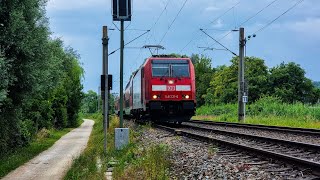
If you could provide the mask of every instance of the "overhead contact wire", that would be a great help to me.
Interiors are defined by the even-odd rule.
[[[215,22],[215,21],[219,19],[230,11],[234,8],[239,4],[240,4],[240,1],[238,2],[233,6],[226,11],[222,13],[222,14],[217,17],[212,21],[208,24],[211,24]],[[191,42],[195,39],[195,36],[192,36],[191,40],[180,50],[179,54],[187,47],[188,47]],[[198,29],[192,33],[195,34],[198,30]]]
[[[305,0],[301,0],[297,1],[294,5],[289,8],[284,12],[277,17],[273,20],[261,28],[255,32],[255,33],[259,32],[263,30],[267,27],[269,26],[277,20],[282,16],[289,12],[291,10],[304,1]]]
[[[174,23],[181,12],[188,0],[185,0],[185,1],[182,6],[173,20],[169,26],[167,30],[161,39],[159,43],[160,45],[161,43],[167,34],[168,32],[171,28]]]
[[[269,7],[277,1],[279,0],[275,0],[273,1],[266,6],[264,7],[256,13],[247,19],[238,26],[239,27],[240,27],[247,22],[255,17],[263,11]],[[232,33],[232,30],[229,31],[229,32],[217,40],[220,41],[226,37],[231,33]],[[210,46],[212,46],[217,43],[214,43]]]

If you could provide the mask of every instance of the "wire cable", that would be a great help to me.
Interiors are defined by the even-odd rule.
[[[271,21],[267,24],[258,30],[253,34],[255,34],[263,30],[269,26],[277,20],[282,16],[289,12],[291,10],[304,1],[305,0],[301,0],[297,1],[294,5],[289,8],[284,12],[277,17],[273,20]]]
[[[239,4],[240,4],[240,1],[238,2],[233,6],[227,10],[217,17],[212,21],[207,25],[209,25],[213,23],[217,20],[219,19],[230,11],[234,8]],[[181,53],[185,48],[189,46],[190,43],[194,40],[196,36],[193,35],[197,32],[198,32],[198,29],[197,29],[191,34],[193,34],[191,39],[190,40],[179,52],[180,55]]]
[[[232,53],[233,55],[238,56],[238,55],[230,50],[225,46],[215,39],[208,34],[204,31],[202,30],[204,29],[200,29],[200,30],[212,39],[217,43],[223,47],[228,51]]]
[[[244,24],[259,14],[273,4],[277,1],[279,0],[275,0],[273,1],[259,11],[257,13],[250,17],[239,25],[238,27],[242,26]]]
[[[268,4],[256,13],[255,14],[251,16],[239,25],[238,28],[240,27],[247,22],[255,17],[263,11],[269,7],[277,1],[279,0],[275,0],[273,1],[272,2]],[[226,37],[231,33],[233,32],[231,29],[230,31],[220,38],[217,40],[220,41]],[[216,45],[216,42],[211,45],[212,47],[215,43]]]
[[[151,31],[149,30],[147,31],[135,38],[128,42],[129,43],[124,44],[124,47],[137,39],[149,32]],[[108,56],[109,56],[113,54],[117,51],[121,49],[119,48],[115,50],[108,54]]]
[[[219,19],[233,9],[239,4],[240,4],[240,1],[238,2],[233,6],[223,13],[217,17],[212,21],[208,24],[211,24],[215,22],[215,21]]]
[[[167,2],[164,8],[161,12],[157,19],[156,18],[155,24],[154,22],[150,29],[150,31],[154,30],[153,29],[156,25],[163,14],[167,8],[169,4],[170,0],[167,0]],[[149,44],[151,37],[151,32],[150,34],[150,35],[148,34],[145,41],[144,40],[144,44],[146,44],[147,40]],[[139,52],[138,56],[135,58],[134,62],[137,62],[137,59],[141,56],[142,50],[141,48],[139,51]]]
[[[165,37],[172,26],[181,12],[188,0],[185,0],[185,1],[182,6],[173,20],[169,26],[166,32],[165,33],[162,37],[159,43],[160,45],[161,43]]]

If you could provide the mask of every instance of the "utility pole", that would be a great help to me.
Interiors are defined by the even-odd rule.
[[[125,20],[121,19],[121,25],[120,29],[121,33],[120,42],[120,128],[123,128],[123,61],[124,41],[124,21]]]
[[[101,111],[100,110],[100,102],[101,90],[101,86],[99,86],[98,89],[97,102],[97,112]]]
[[[244,62],[244,49],[246,42],[244,35],[244,28],[241,28],[240,26],[239,33],[239,58],[238,77],[238,119],[240,122],[244,122],[245,118],[245,104],[247,100],[245,94],[245,88],[244,69],[245,69]]]
[[[108,40],[108,35],[107,30],[108,32],[107,26],[103,26],[103,35],[102,39],[103,49],[103,64],[101,80],[101,87],[103,103],[103,118],[104,136],[104,153],[106,153],[107,145],[107,125],[109,117],[109,99],[107,91],[108,92],[109,92],[108,81]]]

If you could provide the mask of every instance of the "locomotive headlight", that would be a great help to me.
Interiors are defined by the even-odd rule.
[[[157,95],[153,95],[153,99],[157,99],[159,97]]]
[[[174,84],[174,80],[169,80],[168,83],[170,84]]]
[[[188,99],[191,97],[189,95],[185,95],[185,98]]]

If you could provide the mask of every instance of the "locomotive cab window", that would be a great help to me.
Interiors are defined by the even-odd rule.
[[[152,76],[155,77],[169,77],[169,64],[153,64],[152,67]]]
[[[152,76],[155,77],[190,77],[189,66],[189,62],[186,60],[153,60],[152,63]]]
[[[189,71],[189,67],[188,64],[172,64],[171,67],[171,71],[172,77],[190,77]]]

